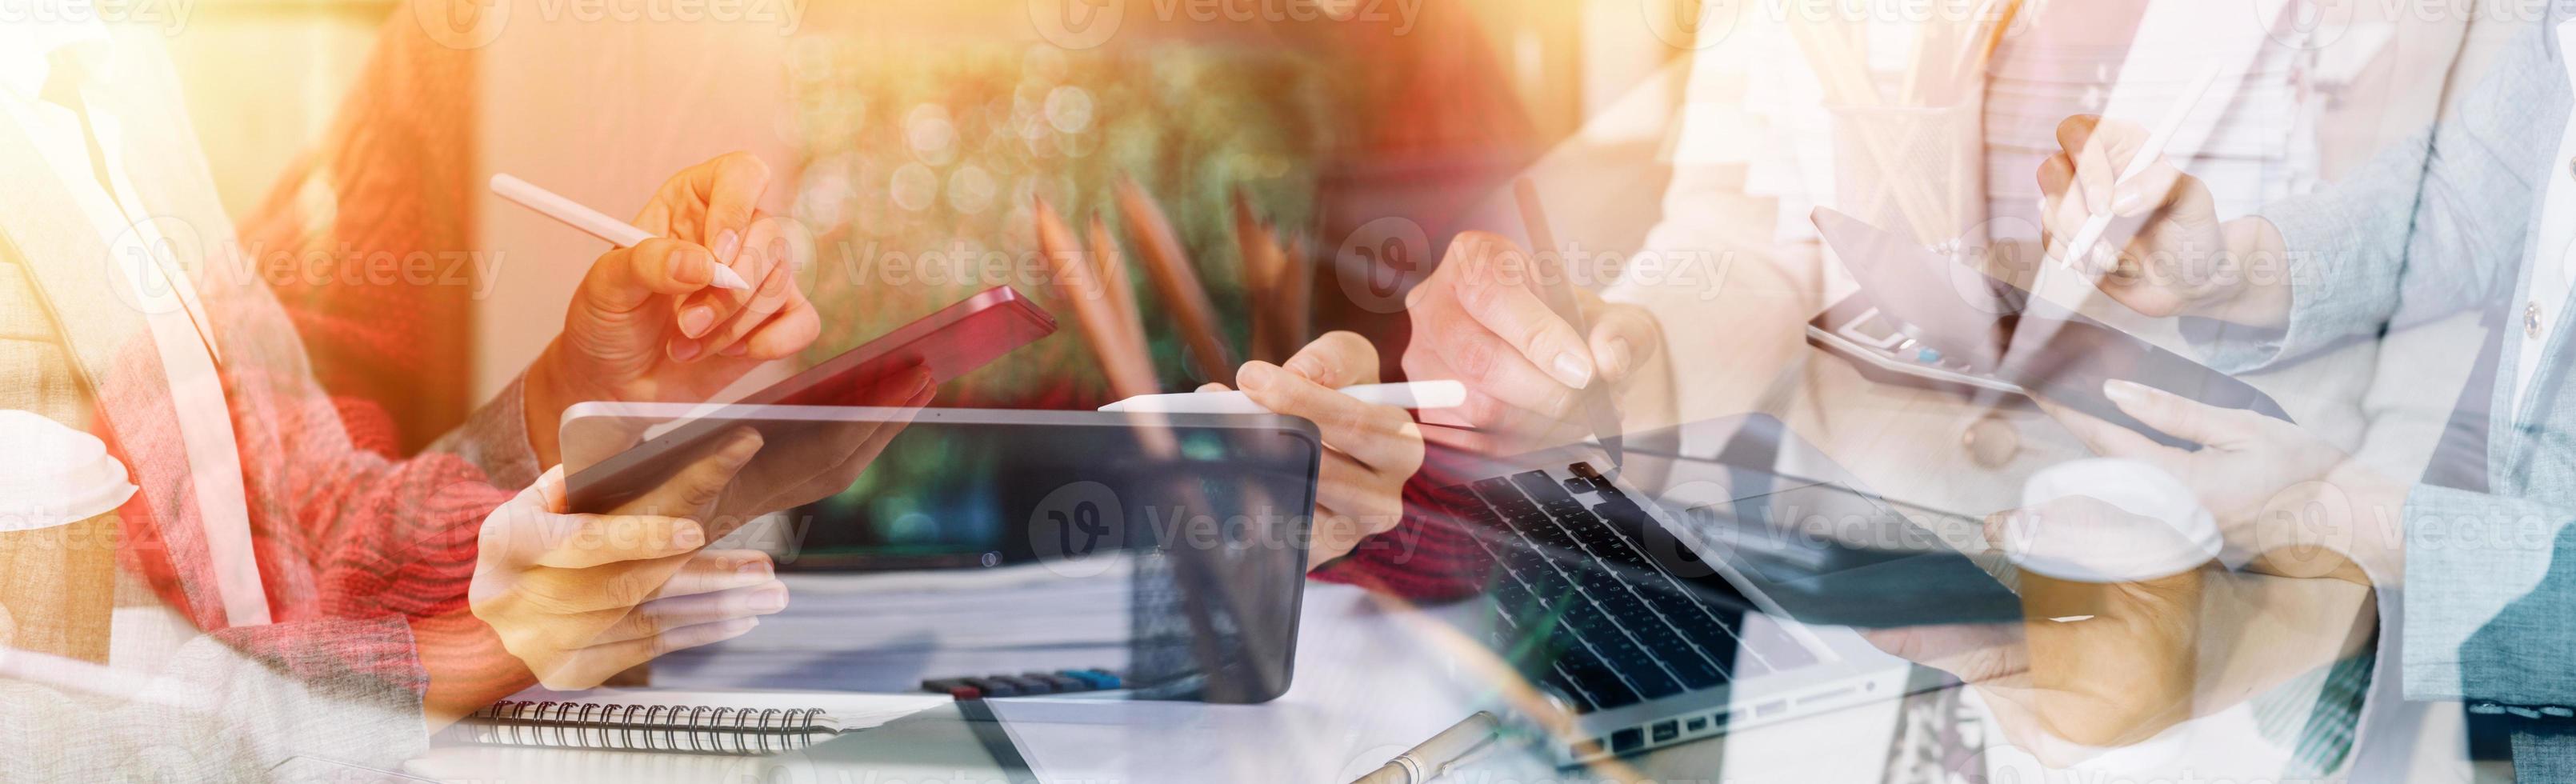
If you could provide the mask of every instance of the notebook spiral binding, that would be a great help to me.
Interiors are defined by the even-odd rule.
[[[765,755],[804,749],[818,741],[835,737],[841,730],[818,709],[776,709],[542,701],[501,701],[478,711],[456,727],[462,741],[477,744],[723,755]]]

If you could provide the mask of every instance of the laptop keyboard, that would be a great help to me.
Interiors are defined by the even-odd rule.
[[[1474,538],[1503,569],[1492,591],[1512,641],[1535,647],[1521,656],[1541,682],[1586,711],[1604,710],[1725,684],[1734,678],[1810,664],[1817,660],[1799,644],[1745,646],[1739,620],[1749,609],[1738,599],[1693,586],[1648,555],[1634,535],[1659,525],[1587,464],[1576,463],[1563,478],[1538,470],[1472,482],[1440,494],[1468,524],[1481,529]]]

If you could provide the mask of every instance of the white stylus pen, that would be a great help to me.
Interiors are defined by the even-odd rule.
[[[506,173],[495,173],[489,181],[490,190],[503,198],[622,248],[633,247],[657,235],[608,216],[579,203]],[[712,284],[719,289],[747,290],[751,287],[740,275],[719,262],[713,266]]]
[[[2193,113],[2205,94],[2226,69],[2219,65],[2212,65],[2190,83],[2159,125],[2151,131],[2141,147],[2114,179],[2114,188],[2142,174],[2165,154],[2165,148]],[[2114,217],[2112,211],[2106,210],[2088,217],[2066,249],[2061,263],[2070,269],[2080,269],[2077,264],[2103,237]]]
[[[1144,395],[1136,396],[1101,406],[1098,410],[1104,412],[1193,414],[1257,414],[1270,412],[1239,391]],[[1420,410],[1451,408],[1465,403],[1466,389],[1462,383],[1454,380],[1358,385],[1340,388],[1340,392],[1373,405],[1387,405]]]

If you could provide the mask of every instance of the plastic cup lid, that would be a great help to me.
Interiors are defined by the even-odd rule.
[[[2134,460],[2090,459],[2055,465],[2034,475],[2024,484],[2023,509],[2028,518],[2006,527],[2002,549],[2024,570],[2063,580],[2102,583],[2135,582],[2179,574],[2219,558],[2224,542],[2211,514],[2201,507],[2190,488],[2156,467]],[[2098,513],[2045,514],[2042,509],[2071,498],[2089,498],[2102,503]],[[2065,513],[2064,503],[2052,508]]]
[[[135,492],[124,465],[108,454],[102,440],[26,410],[0,410],[0,442],[12,445],[0,454],[0,531],[30,530],[64,525],[114,510]]]

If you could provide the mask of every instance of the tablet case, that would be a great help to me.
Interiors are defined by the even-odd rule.
[[[1922,365],[1941,372],[1915,375],[1976,395],[2014,389],[2130,429],[2168,446],[2195,450],[2198,444],[2160,431],[2121,412],[2101,391],[2106,379],[2128,380],[2213,406],[2252,411],[2285,421],[2292,419],[2275,401],[2253,386],[1970,268],[1911,241],[1830,209],[1818,208],[1811,216],[1821,235],[1861,286],[1857,296],[1910,340],[1935,351]],[[1886,375],[1906,357],[1899,355],[1887,363],[1865,358],[1864,373]],[[1827,345],[1831,328],[1810,329],[1810,341],[1850,357],[1849,347]],[[1959,377],[1991,379],[2003,384],[1958,384]]]

